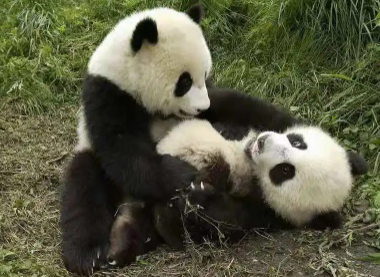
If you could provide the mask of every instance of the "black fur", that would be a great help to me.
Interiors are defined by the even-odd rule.
[[[144,254],[155,249],[159,245],[160,241],[159,237],[158,237],[153,224],[153,219],[151,209],[153,209],[149,205],[139,201],[133,201],[133,200],[123,204],[119,207],[117,216],[113,225],[110,236],[110,248],[107,259],[110,264],[116,262],[116,266],[121,267],[129,264],[135,261],[137,256]]]
[[[367,173],[368,171],[368,165],[364,158],[359,155],[359,154],[352,151],[347,151],[347,153],[349,161],[351,167],[351,171],[353,175],[362,175]]]
[[[104,78],[89,75],[85,77],[82,95],[84,110],[89,136],[92,143],[92,150],[76,154],[67,169],[64,184],[65,190],[62,200],[62,209],[61,226],[63,234],[63,258],[66,268],[72,272],[87,274],[91,273],[93,261],[103,264],[108,247],[108,242],[111,226],[116,208],[121,202],[121,197],[127,195],[146,200],[157,199],[167,199],[175,193],[176,189],[188,186],[197,175],[196,169],[184,162],[168,155],[161,156],[156,152],[155,145],[150,136],[149,126],[153,117],[129,95]],[[95,259],[98,249],[102,252],[99,261]]]
[[[156,23],[153,19],[149,18],[146,18],[141,21],[137,24],[132,36],[131,42],[131,46],[134,52],[138,52],[141,48],[143,44],[144,40],[146,40],[150,43],[155,45],[158,41],[158,31]]]
[[[114,217],[114,213],[116,205],[120,200],[118,197],[118,191],[111,181],[107,178],[94,155],[88,151],[76,154],[69,164],[64,180],[64,189],[62,197],[62,207],[60,223],[62,228],[63,244],[63,260],[65,265],[69,271],[87,275],[93,271],[93,260],[97,268],[105,263],[108,249],[108,238]],[[96,256],[99,249],[100,255],[99,260]]]
[[[194,5],[186,12],[189,16],[195,23],[200,24],[201,21],[203,16],[203,7],[199,4],[195,5]]]
[[[226,124],[227,127],[238,128],[253,128],[259,131],[272,131],[281,132],[290,127],[302,121],[293,117],[290,113],[262,99],[240,93],[231,89],[209,88],[209,95],[211,104],[209,109],[201,114],[199,118],[204,118],[208,120],[212,123],[221,123]]]
[[[176,86],[174,91],[174,95],[177,97],[181,97],[185,95],[190,89],[193,83],[193,81],[191,75],[187,72],[185,72],[181,74],[176,84]]]
[[[84,108],[84,112],[92,147],[107,175],[123,191],[124,195],[129,195],[146,200],[167,198],[174,194],[177,189],[182,188],[190,184],[197,174],[196,170],[188,164],[168,155],[162,156],[156,153],[155,144],[150,136],[149,127],[153,117],[128,94],[104,78],[88,75],[85,80],[82,97]]]
[[[247,197],[239,198],[235,198],[225,192],[215,190],[211,191],[197,190],[190,192],[189,197],[190,204],[198,204],[204,208],[198,211],[204,216],[190,217],[186,224],[191,226],[194,230],[194,226],[198,226],[198,230],[203,230],[203,234],[208,233],[208,238],[220,240],[216,226],[231,242],[238,240],[250,230],[257,228],[269,230],[288,230],[297,228],[295,226],[278,215],[269,207],[263,199],[263,196],[260,187],[254,184],[254,188]],[[341,227],[342,221],[342,217],[339,211],[331,211],[325,213],[319,214],[304,227],[316,230],[335,229]],[[213,224],[210,224],[210,217],[212,220]]]
[[[287,137],[289,141],[292,146],[302,150],[306,150],[307,148],[307,144],[306,144],[302,135],[296,134],[292,133],[294,134],[288,134]],[[295,145],[298,141],[299,145]]]
[[[288,163],[280,163],[282,164],[278,164],[272,168],[269,172],[269,176],[274,185],[279,186],[284,182],[293,178],[294,178],[295,174],[296,174],[296,170],[294,166]]]
[[[342,227],[342,221],[343,223],[342,215],[337,211],[330,211],[328,212],[322,213],[318,215],[309,223],[309,227],[316,230],[324,230],[328,228],[333,229],[337,229]]]

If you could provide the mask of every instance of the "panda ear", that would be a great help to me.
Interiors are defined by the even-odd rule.
[[[131,46],[134,52],[138,52],[141,48],[143,44],[144,40],[146,40],[150,43],[155,45],[158,41],[158,31],[156,23],[153,19],[149,18],[147,18],[142,20],[137,24],[135,29],[132,35],[131,44]]]
[[[194,5],[187,10],[187,14],[195,23],[200,24],[201,21],[203,16],[203,7],[199,4],[195,4],[197,5]]]
[[[316,215],[313,219],[308,225],[308,227],[314,230],[318,230],[322,231],[328,228],[331,229],[338,229],[342,227],[343,220],[342,216],[339,211],[329,211]]]
[[[347,151],[347,154],[348,158],[351,168],[351,173],[354,175],[361,175],[366,174],[368,170],[368,166],[366,161],[364,160],[365,159],[355,152],[351,151]]]

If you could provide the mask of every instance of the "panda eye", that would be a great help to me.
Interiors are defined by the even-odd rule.
[[[284,164],[284,165],[281,166],[282,173],[285,175],[289,174],[290,170],[291,170],[289,165]]]
[[[185,73],[182,73],[177,82],[176,87],[174,92],[175,96],[180,97],[184,96],[190,89],[192,85],[193,82],[191,76],[188,72],[183,72]]]
[[[298,134],[292,133],[293,134],[288,134],[287,137],[291,145],[296,148],[301,150],[305,150],[307,149],[307,145],[305,141],[304,140],[303,136]]]
[[[186,77],[181,79],[180,81],[180,85],[184,86],[185,87],[190,86],[192,85],[192,81],[190,76],[187,77],[186,75]]]
[[[292,146],[298,148],[301,146],[301,142],[296,140],[297,141],[293,141],[292,144]]]
[[[269,175],[270,179],[274,185],[278,186],[285,182],[286,181],[291,179],[295,177],[296,171],[295,166],[289,163],[280,163],[282,164],[278,164],[272,168],[269,172]]]

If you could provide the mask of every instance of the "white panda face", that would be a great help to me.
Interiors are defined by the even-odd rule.
[[[350,165],[346,151],[330,136],[317,127],[293,127],[282,134],[271,132],[261,133],[256,140],[249,145],[248,151],[255,165],[266,201],[274,210],[296,225],[301,225],[309,221],[319,213],[339,210],[343,205],[351,190],[352,184],[352,177]]]
[[[201,17],[201,10],[194,8],[185,13],[166,8],[156,8],[131,15],[118,23],[96,50],[91,58],[88,68],[88,73],[105,77],[129,93],[151,113],[159,113],[165,115],[176,115],[184,118],[193,117],[210,106],[210,102],[205,84],[205,80],[210,73],[212,66],[211,55],[200,27],[197,23]]]

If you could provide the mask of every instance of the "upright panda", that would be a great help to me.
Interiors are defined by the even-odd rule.
[[[286,112],[260,99],[243,95],[231,90],[210,88],[211,108],[207,111],[209,119],[218,115],[223,121],[211,120],[214,124],[201,120],[188,120],[176,126],[157,144],[158,153],[172,155],[191,164],[199,170],[205,172],[202,185],[194,183],[193,188],[184,199],[179,198],[179,210],[172,203],[158,203],[153,206],[155,227],[166,242],[179,247],[183,246],[183,226],[180,211],[184,209],[187,201],[190,205],[201,207],[200,213],[208,218],[219,223],[224,222],[229,237],[242,234],[241,230],[247,230],[255,227],[266,228],[295,228],[305,226],[316,229],[335,228],[339,227],[341,222],[340,210],[351,189],[353,175],[364,174],[367,170],[366,162],[356,153],[344,150],[335,140],[320,128],[309,126],[291,116]],[[121,210],[113,228],[109,256],[110,264],[124,265],[127,252],[122,237],[133,229],[136,234],[148,223],[126,205]],[[189,213],[186,218],[186,225],[193,237],[214,236],[218,233],[214,225]],[[144,246],[144,241],[136,239],[136,245]],[[240,113],[233,112],[239,102]],[[132,201],[131,208],[135,205]]]
[[[166,8],[158,8],[135,13],[121,20],[109,33],[91,56],[84,81],[82,95],[82,109],[78,128],[79,140],[75,154],[66,171],[62,201],[61,226],[63,237],[63,261],[69,271],[87,275],[105,264],[109,235],[115,212],[123,196],[128,195],[134,198],[150,201],[170,198],[179,189],[190,184],[197,174],[197,170],[187,163],[168,155],[157,154],[154,138],[162,126],[167,127],[176,124],[177,120],[195,117],[211,106],[205,83],[212,66],[211,55],[199,25],[203,13],[199,6],[194,6],[185,13]]]

